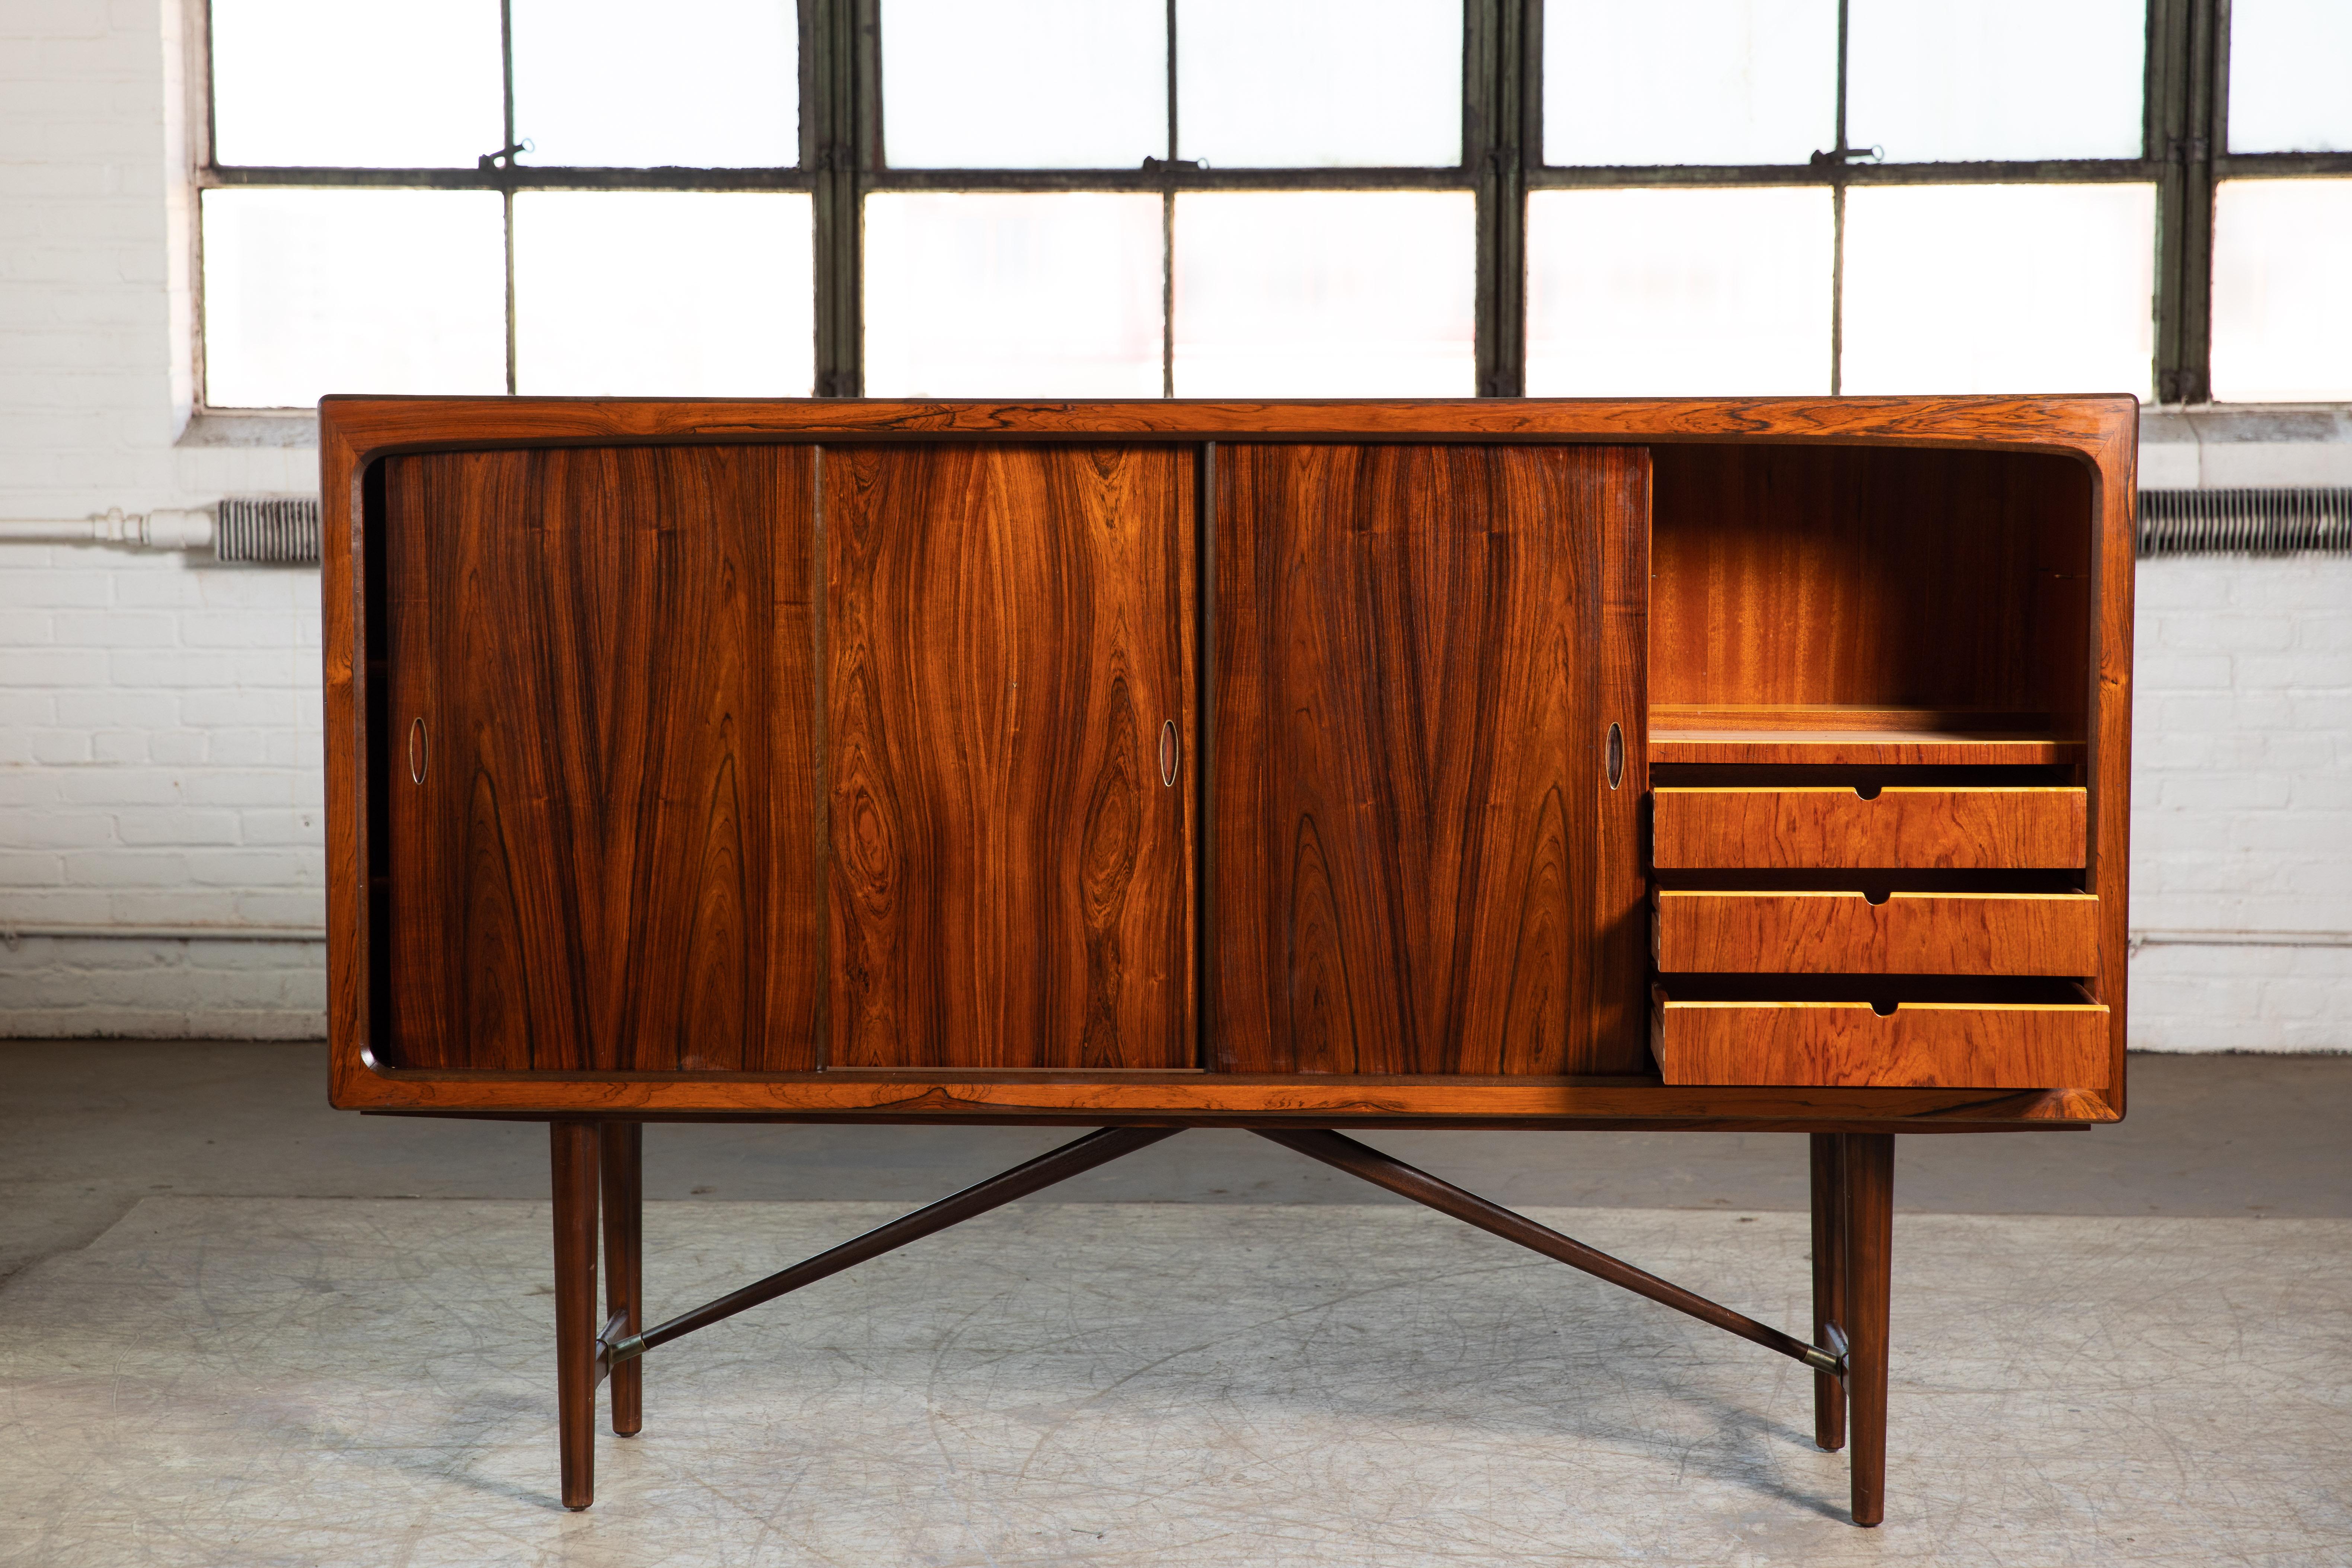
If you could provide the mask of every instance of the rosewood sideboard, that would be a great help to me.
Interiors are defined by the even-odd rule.
[[[679,1335],[1189,1127],[1244,1128],[1811,1366],[1822,1447],[1850,1445],[1853,1518],[1882,1518],[1894,1136],[2082,1128],[2122,1116],[2135,400],[2090,397],[1047,404],[330,398],[321,405],[333,1104],[372,1111],[547,1121],[551,1136],[562,1501],[591,1502],[596,1388],[608,1379],[614,1430],[639,1430],[645,1356]],[[1405,1127],[1780,1131],[1811,1135],[1815,1318],[1796,1333],[1762,1324],[1386,1156],[1350,1134]],[[640,1126],[719,1119],[1071,1125],[1076,1142],[723,1299],[656,1323],[640,1311]]]

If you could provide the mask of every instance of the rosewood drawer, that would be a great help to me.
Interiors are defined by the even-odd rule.
[[[2086,859],[2086,793],[2079,787],[2031,786],[1964,788],[1889,787],[1868,796],[1851,787],[1728,788],[1664,786],[1654,791],[1653,865],[1673,868],[2081,868]]]
[[[2010,1089],[2104,1085],[2109,1076],[2108,1008],[2095,1004],[1906,1003],[1883,1016],[1868,1002],[1677,1000],[1662,987],[1654,995],[1653,1047],[1667,1085],[1871,1087]]]
[[[2090,894],[1896,892],[1875,904],[1860,891],[1663,891],[1655,894],[1653,929],[1655,965],[1664,973],[1750,973],[2087,975],[2096,973],[2098,898]]]

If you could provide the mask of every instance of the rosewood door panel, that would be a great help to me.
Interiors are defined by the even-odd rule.
[[[1219,1068],[1238,1072],[1544,1074],[1639,1069],[1640,1036],[1601,1043],[1595,1003],[1626,1015],[1639,1006],[1639,970],[1601,962],[1601,907],[1633,900],[1602,880],[1601,795],[1607,791],[1603,674],[1629,666],[1603,657],[1611,627],[1638,637],[1639,617],[1603,618],[1603,531],[1646,526],[1646,454],[1623,447],[1247,444],[1217,450],[1213,1028]]]
[[[436,455],[387,459],[385,554],[390,619],[388,802],[393,1058],[399,1066],[544,1070],[783,1070],[814,1066],[822,968],[810,610],[811,453],[807,447],[594,447]]]
[[[849,1068],[1166,1068],[1193,1067],[1190,788],[1195,450],[1182,447],[957,445],[829,447],[823,457],[831,968],[829,1064]]]

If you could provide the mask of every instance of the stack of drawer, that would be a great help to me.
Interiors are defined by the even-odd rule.
[[[2087,893],[1999,890],[2002,877],[1978,878],[1996,890],[1867,892],[1863,876],[1791,879],[1852,886],[1757,890],[1758,872],[1868,873],[1873,880],[1933,882],[1904,873],[2012,872],[2083,868],[2086,857],[2086,793],[2078,787],[1839,787],[1656,788],[1652,863],[1679,885],[1655,891],[1654,1047],[1665,1083],[2031,1089],[2104,1084],[2108,1071],[2108,1016],[2074,981],[2096,972],[2097,897]],[[1708,871],[1744,873],[1706,889]]]

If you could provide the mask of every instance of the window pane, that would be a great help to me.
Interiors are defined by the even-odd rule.
[[[1248,192],[1183,195],[1176,202],[1174,389],[1181,396],[1467,396],[1475,391],[1473,338],[1474,206],[1469,193]]]
[[[360,4],[353,0],[212,0],[211,40],[215,161],[224,165],[319,165],[342,167],[473,166],[478,156],[503,146],[503,91],[499,0],[402,0],[401,5]]]
[[[1221,167],[1454,166],[1461,163],[1462,13],[1460,0],[1177,0],[1181,155]]]
[[[811,199],[797,193],[522,192],[514,200],[518,389],[523,393],[594,395],[808,395],[814,382]]]
[[[879,194],[866,197],[865,223],[866,386],[869,395],[888,396],[1156,397],[1161,394],[1161,201],[1155,195]]]
[[[1884,187],[1853,189],[1848,195],[1845,234],[1843,390],[1847,393],[2133,393],[2147,399],[2151,384],[2155,188],[2137,184]]]
[[[1629,5],[1621,0],[1549,0],[1544,19],[1545,160],[1551,164],[1632,165],[1801,163],[1834,143],[1837,33],[1837,0],[1685,0],[1675,5]]]
[[[2352,297],[2344,286],[2352,274],[2352,179],[2227,181],[2217,186],[2212,290],[2211,388],[2217,401],[2318,401],[2352,399]]]
[[[2229,12],[2229,150],[2237,153],[2287,151],[2352,151],[2352,6],[2342,0],[2232,0]]]
[[[206,402],[216,407],[288,407],[311,405],[325,394],[497,394],[505,391],[504,252],[502,203],[497,193],[399,190],[212,189],[202,199]]]
[[[1528,391],[1531,395],[1819,395],[1829,390],[1833,232],[1830,194],[1823,188],[1543,191],[1529,196]]]
[[[1848,119],[1850,145],[1881,147],[1887,162],[2050,159],[2084,157],[2137,158],[2142,150],[2142,100],[2147,0],[1969,0],[1966,5],[1928,5],[1917,0],[1850,0]]]
[[[1136,169],[1145,156],[1166,156],[1166,26],[1164,0],[1026,0],[1018,6],[975,5],[970,0],[882,0],[884,133],[887,163],[894,167]]]
[[[672,0],[655,7],[635,0],[512,0],[517,136],[533,143],[524,161],[542,165],[740,167],[792,165],[798,163],[797,16],[792,0]]]

